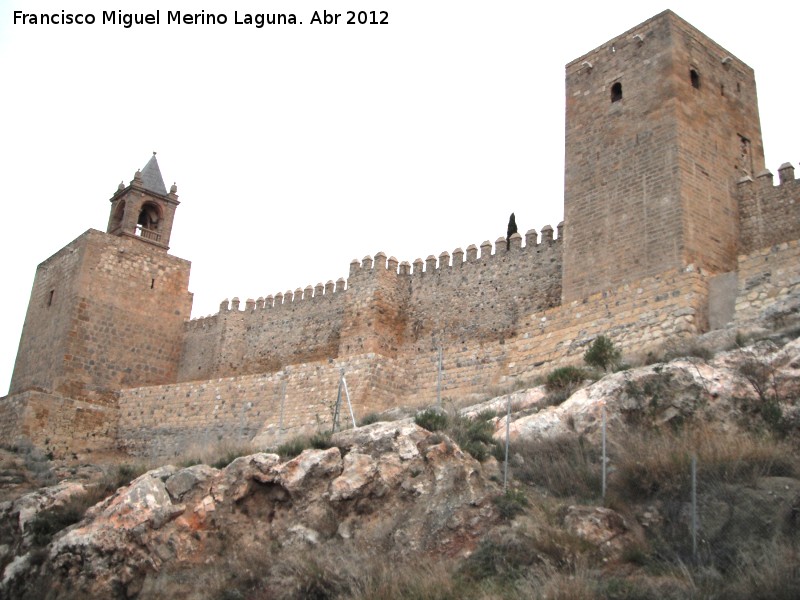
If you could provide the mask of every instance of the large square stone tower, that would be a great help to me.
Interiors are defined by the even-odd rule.
[[[734,270],[737,254],[739,220],[735,184],[744,176],[753,176],[765,168],[753,70],[671,11],[665,11],[566,65],[565,242],[563,276],[563,300],[570,301],[652,275],[692,264],[712,273]]]
[[[190,262],[167,254],[170,233],[178,200],[175,186],[167,192],[154,155],[128,186],[121,184],[112,199],[107,233],[90,229],[38,266],[27,311],[10,388],[10,395],[33,390],[100,404],[112,404],[114,392],[120,388],[172,382],[176,379],[184,335],[184,323],[190,316],[192,297],[188,290]]]

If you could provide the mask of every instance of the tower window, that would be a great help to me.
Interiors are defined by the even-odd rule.
[[[690,69],[690,77],[691,83],[693,88],[698,89],[700,88],[700,77],[698,73],[695,69]]]
[[[52,305],[54,294],[54,290],[50,290],[48,296],[47,301],[47,305],[48,307]]]
[[[623,94],[622,93],[622,86],[621,82],[615,82],[611,87],[611,103],[616,102],[622,99]]]

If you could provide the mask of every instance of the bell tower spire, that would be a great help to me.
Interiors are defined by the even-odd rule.
[[[178,205],[177,187],[173,184],[168,193],[156,157],[156,151],[152,156],[142,170],[136,170],[133,179],[127,187],[121,182],[117,191],[110,200],[111,208],[107,232],[113,235],[133,237],[168,251],[170,237],[175,211]]]

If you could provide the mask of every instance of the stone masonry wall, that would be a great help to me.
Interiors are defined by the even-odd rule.
[[[561,302],[561,280],[563,229],[559,226],[559,237],[553,240],[553,229],[545,226],[540,243],[535,230],[526,233],[526,246],[521,246],[522,238],[514,235],[508,248],[504,237],[496,241],[494,251],[488,241],[481,244],[480,257],[474,245],[467,248],[466,259],[460,250],[454,251],[452,258],[445,252],[439,255],[438,266],[434,257],[429,255],[424,272],[418,262],[410,279],[410,294],[403,337],[407,346],[406,351],[423,352],[434,350],[441,344],[453,344],[495,342],[514,337],[519,332],[525,315],[556,306]]]
[[[800,180],[794,178],[794,167],[786,162],[779,170],[779,186],[773,186],[773,176],[769,171],[765,171],[754,180],[750,178],[743,179],[739,184],[740,244],[739,254],[748,254],[757,249],[793,240],[800,239]]]
[[[739,258],[738,287],[735,308],[735,325],[740,326],[766,326],[779,327],[784,325],[783,320],[800,318],[800,241],[794,240],[761,249]]]
[[[380,253],[351,263],[347,289],[343,280],[257,300],[247,300],[243,311],[238,299],[223,302],[219,314],[188,322],[177,381],[189,381],[281,370],[286,365],[374,352],[393,358],[413,348],[425,351],[447,340],[497,340],[515,335],[520,318],[529,312],[555,306],[560,302],[562,229],[555,240],[549,225],[542,229],[541,243],[535,230],[528,231],[524,247],[520,235],[513,236],[508,251],[504,237],[497,240],[494,254],[490,243],[469,247],[466,254],[457,248],[452,258],[445,252],[424,262],[419,258],[412,266]]]
[[[355,355],[340,360],[303,363],[275,372],[120,391],[120,444],[134,455],[169,456],[190,452],[193,447],[255,440],[264,447],[278,443],[295,435],[329,428],[341,367],[345,369],[356,418],[399,405],[431,405],[436,399],[437,353],[409,348],[396,358],[374,353]],[[561,363],[579,362],[587,344],[599,334],[609,335],[626,353],[656,346],[671,338],[692,334],[704,329],[706,280],[699,272],[675,271],[651,278],[568,305],[529,313],[520,320],[518,336],[500,341],[469,341],[444,346],[443,397],[460,400],[477,397],[518,380],[529,380]],[[351,422],[343,404],[341,424]],[[281,398],[283,402],[283,431],[281,427]]]
[[[117,425],[119,413],[115,407],[98,405],[38,391],[27,391],[0,399],[0,440],[7,445],[20,443],[23,439],[59,458],[75,453],[110,450],[117,447]]]
[[[9,391],[12,394],[30,389],[47,390],[52,389],[57,378],[63,374],[66,350],[72,322],[72,310],[78,298],[77,283],[84,247],[78,238],[38,265],[31,293]]]
[[[752,173],[763,169],[763,153],[753,70],[670,11],[663,12],[566,65],[565,221],[567,229],[564,252],[563,297],[567,302],[649,276],[693,264],[711,272],[725,272],[735,269],[738,224],[735,191],[731,184],[745,172]]]
[[[393,405],[405,393],[387,360],[375,354],[349,357],[347,361],[321,361],[294,365],[277,372],[123,390],[120,394],[119,407],[120,411],[119,442],[122,449],[136,456],[170,457],[218,445],[248,443],[256,436],[262,446],[274,445],[301,433],[312,433],[330,428],[333,408],[336,401],[341,367],[346,369],[346,380],[357,420],[370,412],[381,411]],[[351,422],[346,402],[343,398],[340,423],[347,427]]]
[[[248,300],[242,308],[237,297],[229,304],[227,300],[222,303],[219,313],[210,317],[193,320],[187,323],[178,377],[178,382],[281,370],[286,365],[337,357],[340,331],[345,301],[344,279],[334,285],[331,281],[325,286],[277,294],[266,299]]]
[[[668,340],[705,331],[706,325],[707,279],[698,272],[680,270],[648,278],[562,306],[527,314],[520,320],[518,336],[506,340],[489,342],[453,344],[446,346],[443,353],[443,395],[461,400],[499,391],[516,382],[529,381],[559,365],[581,363],[583,353],[597,335],[607,335],[626,353],[639,353],[658,346]],[[406,403],[413,404],[431,402],[436,396],[437,358],[435,352],[408,354],[403,364],[407,378],[414,382]]]
[[[49,391],[72,398],[113,404],[115,390],[127,386],[164,383],[176,379],[185,320],[190,315],[192,298],[188,291],[190,262],[167,254],[164,250],[131,238],[113,236],[91,229],[42,264],[37,271],[11,386],[11,393],[34,389]]]

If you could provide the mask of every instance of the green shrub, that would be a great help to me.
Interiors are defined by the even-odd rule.
[[[284,460],[293,458],[297,456],[307,449],[327,449],[332,447],[331,434],[328,432],[322,432],[314,434],[310,437],[306,436],[297,436],[278,446],[276,453]]]
[[[496,412],[489,410],[482,412],[472,419],[458,415],[453,418],[449,419],[445,431],[459,446],[462,450],[468,453],[477,460],[482,462],[495,453],[498,445],[493,436],[495,430],[494,425],[491,421],[495,416]]]
[[[493,501],[499,512],[501,517],[506,520],[511,520],[517,515],[523,512],[525,508],[529,505],[527,498],[520,490],[507,489],[506,493],[494,497]]]
[[[611,340],[602,334],[596,338],[584,355],[584,361],[590,366],[601,369],[606,372],[620,362],[621,352],[615,346]]]
[[[372,412],[366,415],[359,421],[359,426],[364,426],[372,424],[381,421],[381,414]]]
[[[547,375],[545,383],[546,389],[550,392],[556,392],[571,391],[586,378],[587,374],[584,370],[578,367],[570,366],[556,368]]]
[[[414,420],[417,425],[429,431],[434,432],[444,430],[447,425],[448,419],[446,414],[440,411],[433,409],[426,409],[426,410],[416,414]]]

